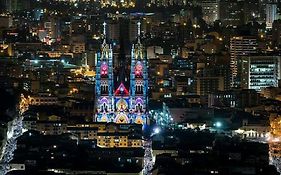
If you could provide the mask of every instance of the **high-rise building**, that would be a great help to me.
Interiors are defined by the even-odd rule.
[[[96,83],[95,87],[96,93],[96,110],[95,121],[100,122],[130,123],[145,124],[147,123],[148,85],[147,60],[144,48],[140,41],[140,23],[138,23],[138,42],[132,46],[131,54],[131,58],[130,73],[129,83],[126,76],[126,70],[127,65],[121,62],[117,75],[113,75],[118,71],[113,71],[113,56],[112,49],[111,45],[107,44],[105,38],[102,45],[101,52],[97,58],[96,73]],[[104,28],[104,37],[106,34]],[[125,55],[119,54],[123,57]],[[130,84],[127,86],[125,85]]]
[[[31,8],[30,7],[30,0],[1,0],[1,3],[0,4],[3,5],[5,11],[11,12],[23,10]]]
[[[238,58],[243,57],[241,56],[246,56],[250,54],[256,53],[257,47],[257,40],[255,37],[247,36],[241,36],[239,37],[232,37],[230,40],[230,54],[231,58],[230,59],[231,83],[231,87],[239,87],[240,85],[239,81],[237,78],[237,62]]]
[[[200,6],[201,4],[203,14],[203,18],[206,22],[206,23],[210,24],[217,20],[218,20],[219,14],[219,5],[218,0],[201,0]]]
[[[136,40],[138,32],[135,26],[136,26],[136,25],[138,21],[136,20],[130,20],[129,27],[129,38],[130,42],[132,42]]]
[[[220,0],[219,3],[219,18],[222,22],[223,25],[230,26],[236,26],[242,24],[243,24],[243,1],[233,0]]]
[[[0,13],[4,12],[5,10],[5,4],[4,0],[0,0]]]
[[[224,91],[224,77],[197,77],[196,82],[196,91],[197,95],[208,95],[210,93],[218,91]]]
[[[272,42],[273,46],[277,47],[281,45],[281,19],[277,20],[276,19],[273,23],[272,30]]]
[[[244,1],[243,8],[243,18],[244,16],[243,22],[246,24],[252,21],[260,21],[258,22],[262,23],[264,22],[263,13],[264,15],[264,10],[261,10],[261,3],[257,0],[246,0],[248,1]]]
[[[277,20],[277,4],[271,3],[270,4],[266,4],[266,28],[271,29],[272,27],[272,23],[273,25],[274,20]]]
[[[280,81],[281,75],[281,56],[271,56],[265,55],[253,56],[249,55],[251,56],[246,56],[239,59],[239,75],[241,78],[241,87],[244,89],[254,89],[258,91],[259,91],[263,88],[268,87],[278,87],[278,81]]]
[[[112,21],[108,22],[108,39],[112,41],[115,41],[120,39],[120,23],[117,21]]]

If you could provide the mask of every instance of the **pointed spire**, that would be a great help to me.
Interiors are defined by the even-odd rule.
[[[141,22],[139,22],[141,21],[137,22],[137,28],[138,26],[137,31],[138,31],[137,42],[135,45],[135,50],[136,48],[135,53],[135,57],[139,59],[140,58],[141,60],[142,56],[142,51],[141,36]]]
[[[105,21],[103,24],[103,33],[104,45],[106,42],[106,25],[107,25]]]
[[[138,40],[138,44],[140,44],[141,30],[141,24],[140,20],[137,24],[138,28],[138,38],[137,36]]]

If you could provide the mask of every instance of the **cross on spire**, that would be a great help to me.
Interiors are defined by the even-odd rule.
[[[141,29],[141,23],[140,20],[137,24],[138,30],[138,43],[140,43]]]
[[[104,44],[106,41],[106,25],[107,25],[105,21],[103,24],[103,32]]]

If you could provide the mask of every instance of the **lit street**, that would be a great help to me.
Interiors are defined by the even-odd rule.
[[[0,165],[1,170],[0,171],[4,174],[6,174],[8,170],[8,164],[13,158],[13,153],[16,148],[17,141],[16,140],[22,133],[22,117],[20,116],[21,117],[17,117],[13,120],[12,125],[7,132],[7,140],[5,146],[2,150],[1,155],[1,167]]]
[[[145,155],[144,158],[143,174],[146,175],[152,174],[151,173],[151,171],[153,167],[154,163],[152,157],[152,141],[150,140],[148,140],[144,142]]]

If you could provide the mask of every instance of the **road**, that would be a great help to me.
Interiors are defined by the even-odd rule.
[[[2,150],[0,157],[0,174],[6,174],[9,170],[8,164],[13,158],[13,152],[15,151],[17,144],[17,140],[16,140],[21,134],[22,136],[22,116],[18,116],[20,117],[16,117],[12,122],[12,124],[10,128],[8,129],[7,134],[7,140]]]
[[[150,175],[152,174],[151,171],[153,167],[154,164],[152,156],[152,142],[151,140],[148,140],[144,141],[144,150],[145,148],[144,162],[143,175]]]

